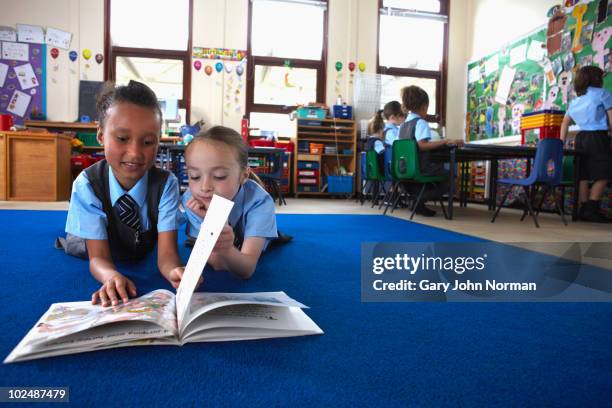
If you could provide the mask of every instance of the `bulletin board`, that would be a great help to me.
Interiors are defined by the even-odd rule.
[[[555,30],[551,22],[512,42],[503,46],[497,51],[468,64],[466,131],[468,141],[499,138],[520,134],[520,118],[523,113],[545,109],[565,111],[570,101],[576,97],[573,87],[573,79],[578,68],[585,65],[597,65],[605,71],[604,87],[612,92],[612,55],[609,51],[612,31],[612,1],[609,6],[607,0],[595,0],[588,2],[564,2],[571,5],[562,9],[566,16],[560,20],[559,30]],[[550,46],[555,37],[558,44]]]
[[[46,115],[46,44],[40,44],[2,41],[0,45],[2,49],[0,56],[0,113],[13,115],[13,123],[23,125],[25,119],[44,119]],[[6,49],[11,50],[7,53],[13,58],[3,58],[7,56]]]

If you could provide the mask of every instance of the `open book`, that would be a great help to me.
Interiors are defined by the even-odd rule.
[[[7,363],[110,348],[144,345],[181,345],[191,342],[227,341],[297,336],[324,333],[301,309],[307,307],[292,299],[282,292],[234,293],[194,293],[198,280],[233,205],[231,201],[214,196],[189,259],[176,295],[164,289],[156,290],[117,306],[105,307],[93,305],[88,301],[53,304],[3,362]]]

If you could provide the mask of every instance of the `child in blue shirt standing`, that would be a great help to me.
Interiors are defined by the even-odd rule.
[[[163,276],[177,289],[184,270],[178,254],[177,239],[178,183],[175,176],[168,172],[154,167],[161,131],[162,115],[154,92],[145,85],[131,80],[128,85],[115,88],[110,85],[99,95],[97,105],[99,124],[97,139],[104,147],[105,159],[86,169],[74,181],[66,225],[67,237],[58,241],[68,254],[89,259],[90,272],[103,286],[92,295],[92,303],[100,302],[103,306],[114,305],[136,295],[136,288],[133,282],[120,273],[114,265],[113,260],[137,260],[142,258],[158,244],[158,267]]]
[[[575,149],[585,152],[580,165],[579,197],[580,205],[579,215],[581,220],[593,222],[611,222],[599,212],[600,200],[612,175],[612,145],[609,133],[610,123],[612,123],[612,94],[603,88],[603,71],[595,66],[584,66],[577,71],[574,86],[577,96],[570,104],[561,126],[561,141],[566,139],[569,126],[572,120],[581,128],[576,137]],[[592,186],[589,191],[589,181],[594,181]]]
[[[215,126],[195,137],[186,150],[185,156],[189,181],[189,190],[182,196],[182,204],[188,224],[188,235],[193,238],[197,236],[213,195],[215,194],[235,202],[234,206],[208,261],[215,270],[227,270],[244,279],[250,278],[255,269],[260,255],[272,241],[278,238],[274,203],[271,196],[250,176],[254,176],[248,168],[248,149],[239,133],[232,129],[221,126]]]

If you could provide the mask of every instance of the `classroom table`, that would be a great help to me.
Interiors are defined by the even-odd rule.
[[[456,171],[457,163],[462,163],[466,164],[475,161],[489,161],[491,164],[491,171],[489,179],[489,199],[488,204],[490,210],[496,210],[496,198],[498,161],[506,159],[532,159],[535,157],[536,147],[520,146],[509,146],[474,144],[466,144],[463,146],[450,146],[430,151],[430,156],[433,161],[449,163],[449,172],[450,180],[454,180]],[[574,176],[574,186],[576,192],[578,190],[581,151],[573,149],[564,149],[564,155],[573,156],[575,169]],[[447,219],[453,219],[453,206],[455,191],[455,184],[451,181],[448,197],[448,206]],[[464,205],[466,201],[465,192],[467,185],[467,180],[462,179],[460,197],[460,202]],[[576,222],[578,213],[578,207],[574,205],[572,213],[572,220]],[[530,164],[528,161],[528,169]]]

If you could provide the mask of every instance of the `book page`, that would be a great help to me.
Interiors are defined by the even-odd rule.
[[[267,292],[245,293],[212,293],[201,292],[194,293],[190,305],[190,314],[186,319],[185,324],[185,328],[200,315],[207,313],[214,309],[231,305],[242,305],[246,304],[259,305],[282,306],[287,307],[308,308],[308,307],[296,301],[288,296],[283,292]]]
[[[198,281],[209,257],[225,224],[233,206],[233,202],[216,195],[214,195],[202,224],[196,241],[187,263],[183,276],[176,294],[176,308],[179,331],[180,332],[184,326],[184,319],[188,312],[190,302]]]
[[[16,349],[31,348],[36,348],[68,336],[100,326],[122,322],[147,322],[152,323],[176,335],[177,327],[175,314],[174,295],[166,290],[157,290],[131,300],[127,303],[112,307],[105,307],[98,305],[92,305],[89,301],[53,304],[49,309],[18,345]],[[102,328],[106,330],[112,329]]]
[[[180,343],[208,341],[230,341],[243,339],[266,338],[318,334],[323,334],[322,330],[298,307],[271,306],[264,304],[240,304],[217,308],[197,318],[185,331]]]

